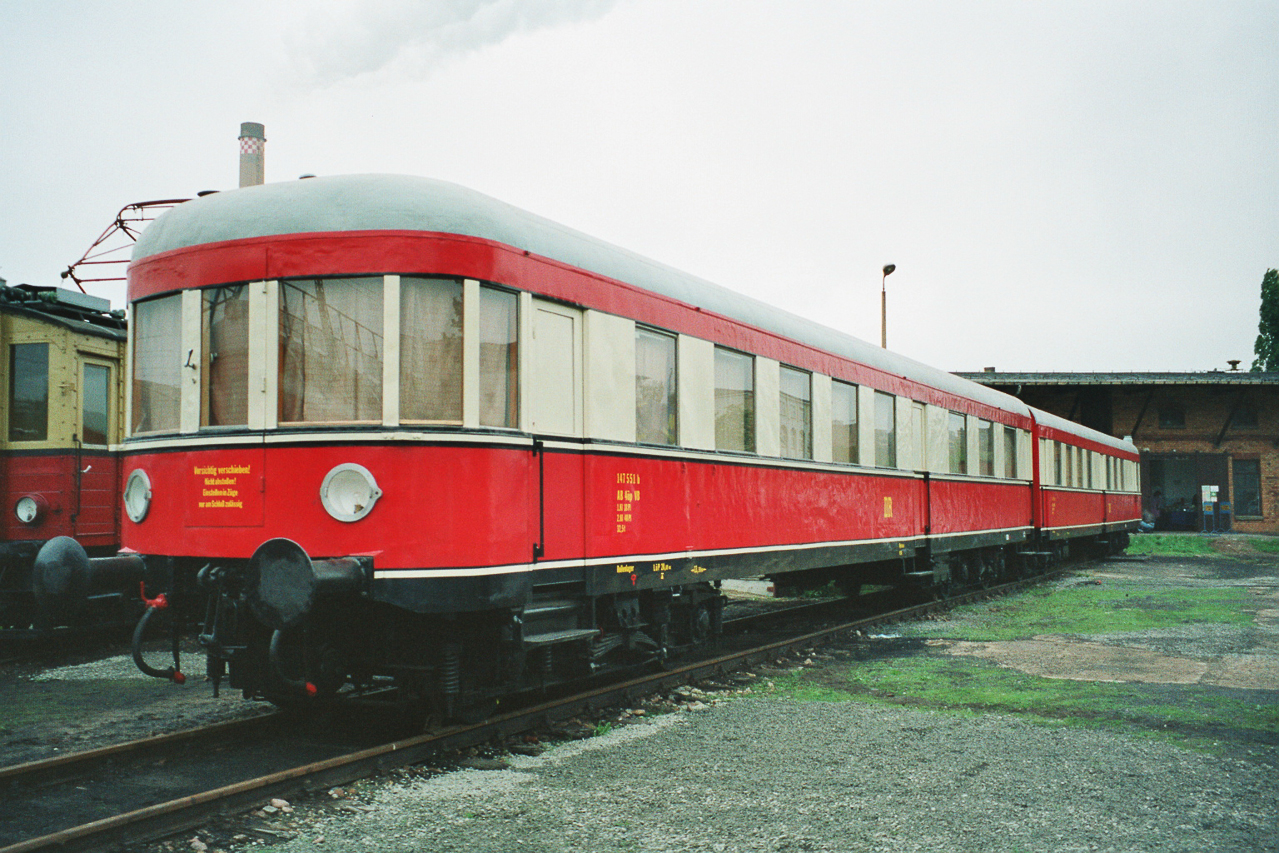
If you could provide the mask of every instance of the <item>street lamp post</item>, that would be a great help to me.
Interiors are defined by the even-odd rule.
[[[886,277],[895,270],[895,264],[887,264],[882,269],[883,276],[881,280],[881,346],[886,349],[887,345],[887,324],[886,301]]]

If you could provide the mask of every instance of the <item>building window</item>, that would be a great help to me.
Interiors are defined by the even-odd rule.
[[[978,473],[982,476],[994,477],[994,428],[992,422],[979,419],[977,423],[978,434],[979,468]]]
[[[181,293],[135,304],[133,308],[132,329],[134,345],[132,396],[132,433],[176,431],[179,427],[181,373],[184,362],[181,350]]]
[[[896,409],[894,395],[876,391],[875,396],[875,466],[885,468],[893,468],[897,467],[896,448],[897,441],[896,432]]]
[[[246,285],[206,288],[202,292],[201,336],[201,426],[247,425],[248,401],[248,325],[249,293]]]
[[[636,327],[636,393],[637,441],[645,443],[671,445],[677,444],[676,336],[669,334]]]
[[[782,457],[811,459],[813,455],[812,439],[811,388],[811,374],[781,365],[780,370],[780,448]]]
[[[461,282],[449,279],[402,277],[400,296],[400,419],[406,422],[462,423],[463,332],[463,299]]]
[[[479,371],[480,425],[513,428],[518,425],[518,298],[515,293],[482,286],[480,293],[480,367]]]
[[[1016,428],[1006,426],[1003,430],[1004,440],[1004,476],[1008,479],[1016,479],[1018,475],[1018,437]]]
[[[1260,459],[1233,459],[1232,463],[1233,485],[1233,508],[1235,516],[1263,517],[1263,509],[1261,500]]]
[[[8,437],[10,441],[43,441],[48,439],[49,370],[49,345],[45,343],[13,344],[10,349]]]
[[[966,415],[954,412],[948,412],[948,439],[949,473],[962,474],[967,473],[967,456]]]
[[[835,380],[832,384],[832,457],[835,462],[854,463],[859,462],[858,447],[858,387]]]
[[[755,452],[754,420],[753,356],[717,347],[715,351],[715,409],[716,449],[721,450]]]
[[[280,288],[279,341],[280,346],[278,419],[281,423],[382,422],[383,301],[383,278],[312,279],[282,282]]]
[[[1257,428],[1259,423],[1257,409],[1254,403],[1250,400],[1242,400],[1236,407],[1231,417],[1231,427],[1241,429],[1248,429]]]
[[[1159,406],[1158,413],[1159,426],[1164,429],[1185,428],[1185,407],[1178,403],[1168,402]]]
[[[88,445],[108,445],[110,441],[111,387],[111,367],[101,364],[85,363],[83,367],[84,377],[82,395],[82,443]]]

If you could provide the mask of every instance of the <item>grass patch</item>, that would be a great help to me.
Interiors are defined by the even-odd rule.
[[[1210,540],[1206,536],[1186,535],[1141,534],[1132,537],[1125,553],[1131,555],[1180,556],[1186,555],[1209,556],[1218,554],[1212,549]]]
[[[1264,553],[1279,554],[1279,538],[1272,539],[1269,538],[1265,539],[1254,539],[1248,540],[1254,550]]]
[[[1196,685],[1157,685],[1071,681],[1028,675],[978,659],[918,656],[797,672],[774,679],[775,696],[804,701],[892,704],[968,713],[995,712],[1022,715],[1037,722],[1143,730],[1205,740],[1221,737],[1223,732],[1244,730],[1244,739],[1266,740],[1279,731],[1279,707],[1267,701],[1255,702]]]
[[[943,634],[948,637],[976,641],[999,641],[1031,638],[1043,634],[1066,634],[1085,635],[1147,630],[1191,623],[1250,624],[1253,618],[1242,610],[1250,601],[1248,591],[1241,587],[1213,589],[1159,588],[1123,585],[1107,586],[1079,585],[1065,588],[1032,590],[1018,597],[958,608],[947,623],[918,623],[907,630],[912,634],[934,636]]]

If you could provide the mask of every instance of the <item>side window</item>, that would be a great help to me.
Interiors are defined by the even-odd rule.
[[[1159,427],[1165,429],[1177,429],[1185,427],[1185,408],[1180,403],[1169,401],[1158,406],[1158,417]]]
[[[914,463],[915,470],[922,471],[927,470],[927,443],[926,409],[924,403],[914,402],[912,406],[912,427],[914,436],[913,445],[915,455]]]
[[[49,345],[45,343],[13,344],[10,349],[8,416],[8,441],[43,441],[48,439],[49,374]]]
[[[383,281],[382,277],[312,279],[280,282],[279,342],[280,349],[278,419],[280,423],[382,422]]]
[[[111,382],[112,366],[84,361],[81,400],[81,442],[87,445],[109,445],[111,438]]]
[[[406,422],[460,423],[462,419],[463,332],[463,296],[461,283],[457,280],[411,277],[400,278],[400,420]]]
[[[875,467],[892,468],[897,467],[896,451],[897,439],[896,408],[894,395],[876,391],[875,396]]]
[[[811,377],[809,373],[781,365],[780,370],[780,448],[782,457],[809,459],[813,457],[812,438]]]
[[[1016,479],[1018,475],[1018,443],[1017,429],[1005,426],[1003,430],[1004,440],[1004,478],[1009,479]]]
[[[858,462],[858,386],[836,381],[832,381],[832,457],[835,462],[854,463]]]
[[[249,294],[247,285],[207,288],[202,291],[201,328],[201,426],[246,425],[248,418],[248,316]]]
[[[677,443],[677,417],[678,407],[676,373],[676,336],[638,327],[635,334],[636,354],[636,410],[637,440],[642,443],[673,445]]]
[[[967,447],[966,418],[963,414],[949,411],[948,420],[949,472],[957,474],[966,474],[968,470]]]
[[[1232,459],[1234,512],[1238,516],[1259,517],[1263,516],[1260,469],[1260,459]]]
[[[1257,428],[1259,424],[1258,412],[1255,403],[1251,400],[1241,400],[1236,407],[1231,417],[1231,427],[1236,429]]]
[[[518,298],[515,293],[483,286],[480,291],[479,343],[480,363],[479,371],[480,425],[513,428],[518,426]]]
[[[715,399],[716,449],[722,450],[755,452],[754,419],[754,361],[752,356],[722,348],[715,347]]]
[[[1059,486],[1064,484],[1063,474],[1064,470],[1063,454],[1061,442],[1056,441],[1052,441],[1054,456],[1054,473],[1053,484]]]
[[[978,433],[979,475],[993,477],[995,473],[994,468],[994,426],[992,422],[984,420],[977,420],[977,427]]]
[[[181,293],[135,304],[132,311],[133,363],[131,432],[136,433],[176,431],[179,427],[181,373],[184,362],[181,350]]]

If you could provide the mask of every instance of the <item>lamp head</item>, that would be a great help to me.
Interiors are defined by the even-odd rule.
[[[894,264],[888,264],[883,267],[883,275],[886,276],[894,272],[896,268]]]

